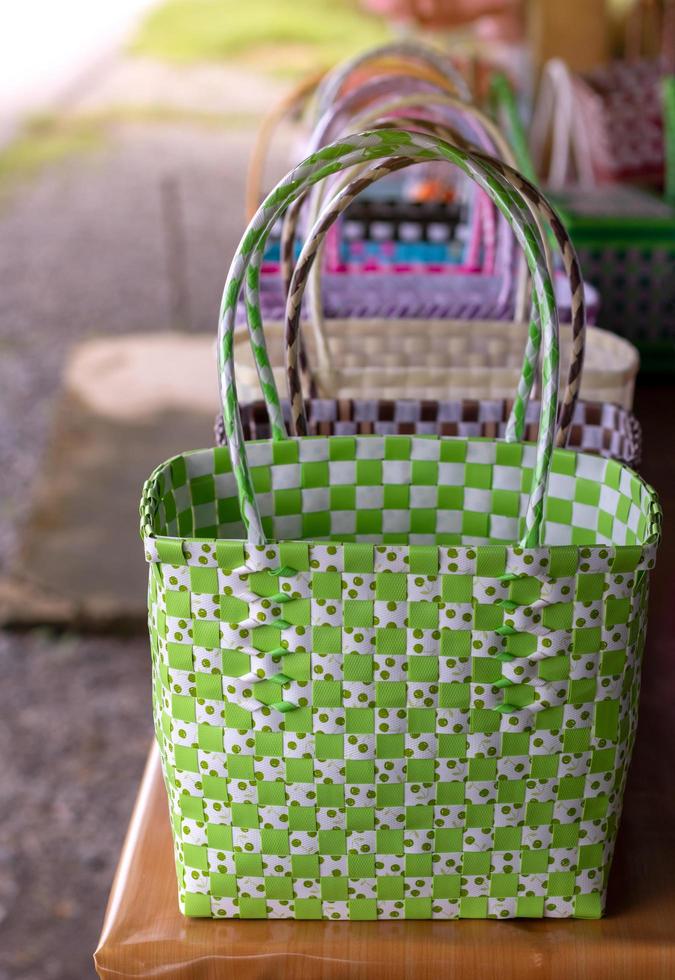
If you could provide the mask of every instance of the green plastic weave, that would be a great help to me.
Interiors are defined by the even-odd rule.
[[[149,598],[156,728],[170,800],[182,911],[190,916],[359,919],[601,915],[635,729],[647,590],[658,534],[658,508],[652,490],[618,462],[555,450],[542,547],[528,550],[512,546],[523,523],[535,448],[483,440],[364,436],[303,439],[249,444],[253,476],[268,535],[282,544],[247,545],[227,449],[211,449],[178,457],[159,468],[146,486],[142,528],[151,569]]]

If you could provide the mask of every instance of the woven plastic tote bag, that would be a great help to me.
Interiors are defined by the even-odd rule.
[[[443,156],[475,175],[508,213],[519,205],[488,164],[431,137],[382,130],[355,136],[323,149],[296,168],[267,198],[243,239],[225,286],[219,346],[223,407],[229,447],[184,454],[161,465],[146,483],[140,521],[150,573],[149,593],[155,720],[172,815],[181,908],[189,915],[252,918],[353,919],[600,915],[635,729],[648,574],[658,541],[659,513],[654,494],[638,477],[614,461],[553,449],[558,381],[557,318],[545,261],[525,206],[520,220],[541,321],[531,340],[543,353],[542,420],[537,446],[517,441],[533,375],[525,370],[507,441],[395,436],[286,438],[253,295],[250,315],[275,439],[244,445],[237,402],[232,343],[237,297],[245,282],[254,293],[255,271],[269,226],[293,195],[328,168],[403,152]]]

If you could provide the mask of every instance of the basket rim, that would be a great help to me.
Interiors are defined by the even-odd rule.
[[[228,455],[226,447],[212,446],[178,453],[157,465],[144,484],[139,508],[140,518],[140,536],[143,541],[193,542],[200,545],[214,544],[218,542],[234,542],[245,545],[249,544],[246,538],[220,538],[157,534],[152,528],[159,501],[158,482],[172,464],[187,457],[218,450]],[[629,473],[645,490],[649,499],[649,511],[647,535],[643,542],[637,545],[599,544],[574,546],[591,554],[608,549],[620,553],[627,549],[650,548],[658,545],[661,537],[662,511],[656,490],[633,469],[624,462],[607,459]],[[503,440],[486,437],[440,436],[433,434],[417,434],[406,438],[477,443],[507,444]],[[594,460],[602,457],[573,449],[554,447],[553,458],[579,457]],[[516,542],[502,544],[507,550],[544,550],[551,552],[570,545],[539,545],[534,549],[524,549]],[[291,437],[283,441],[296,442],[311,440],[325,440],[332,437],[321,435]],[[434,546],[440,548],[449,547],[456,551],[473,550],[481,545],[439,545]],[[274,443],[272,438],[249,440],[246,445],[260,445]],[[366,440],[385,438],[376,434],[359,434],[350,438]],[[266,541],[267,546],[276,546],[286,541],[271,538]],[[328,542],[303,539],[304,544],[324,544]],[[536,448],[535,443],[524,441],[516,444]],[[415,545],[387,545],[387,547],[411,548]],[[329,542],[340,547],[344,542]],[[373,542],[374,548],[385,542]]]

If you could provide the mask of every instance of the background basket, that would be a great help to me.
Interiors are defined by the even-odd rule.
[[[595,135],[592,142],[588,134],[597,130],[598,100],[559,62],[552,62],[544,73],[533,122],[533,145],[535,160],[578,250],[586,276],[602,295],[601,325],[631,340],[639,348],[646,369],[675,371],[675,208],[667,197],[663,199],[640,188],[620,183],[602,183],[593,155],[600,140]],[[667,98],[666,129],[675,130],[675,102]],[[547,167],[544,159],[550,134],[550,162]]]
[[[658,509],[652,490],[617,462],[552,448],[556,415],[557,318],[544,256],[516,194],[503,193],[497,172],[477,158],[427,137],[380,131],[338,142],[292,171],[260,209],[233,263],[224,293],[219,350],[224,414],[229,447],[182,455],[159,467],[145,486],[140,523],[150,568],[150,614],[156,730],[173,818],[181,907],[189,915],[358,919],[600,915],[635,729],[648,578],[658,538]],[[284,439],[271,374],[260,364],[275,439],[244,446],[236,396],[232,342],[237,298],[266,230],[287,202],[289,188],[302,188],[330,161],[392,156],[404,145],[438,153],[474,174],[518,225],[528,252],[543,337],[542,423],[537,444],[413,436]],[[516,400],[516,436],[529,385],[526,372]],[[255,302],[251,308],[252,338],[261,336]]]
[[[623,185],[609,185],[603,188],[568,190],[551,195],[573,238],[586,274],[603,298],[599,318],[602,325],[635,344],[639,350],[645,369],[659,371],[675,371],[675,207],[642,191]]]
[[[330,320],[358,319],[371,320],[403,319],[413,321],[424,319],[473,320],[514,320],[516,296],[503,296],[503,281],[500,276],[448,274],[446,269],[417,273],[396,268],[396,270],[323,272],[321,279],[321,298],[323,317]],[[261,310],[268,321],[283,320],[286,303],[286,294],[279,266],[261,274],[260,287]],[[572,316],[572,299],[568,282],[561,271],[555,275],[555,289],[562,322],[569,323]],[[588,323],[595,324],[599,315],[599,292],[585,282],[584,289]],[[239,318],[244,323],[245,311],[242,305]]]
[[[361,319],[322,321],[320,297],[313,296],[311,317],[305,339],[309,363],[315,366],[314,379],[320,395],[337,398],[371,397],[375,391],[382,398],[508,398],[517,383],[528,325],[475,320],[468,324],[457,320]],[[586,400],[603,401],[631,408],[638,363],[637,351],[627,342],[604,331],[590,329],[588,338],[583,396]],[[298,330],[303,288],[329,228],[365,183],[386,174],[393,164],[387,163],[343,189],[309,233],[293,275],[289,296],[292,300],[286,332]],[[252,389],[256,382],[257,366],[242,330],[235,339],[240,377]],[[563,362],[567,368],[576,344],[574,332],[563,332]],[[273,346],[277,360],[271,363],[278,381],[283,373],[279,341]],[[544,214],[548,206],[536,190],[531,187],[532,199]],[[280,340],[281,324],[271,323],[267,332]],[[563,228],[557,229],[569,257],[572,253]],[[574,280],[577,286],[571,292],[579,303],[579,280]]]
[[[390,435],[432,434],[449,437],[503,438],[513,406],[511,399],[466,399],[447,400],[311,399],[307,401],[308,431],[310,435],[346,435],[367,434]],[[633,414],[618,406],[605,403],[577,401],[567,444],[571,448],[615,459],[637,469],[641,458],[642,440],[640,424]],[[271,428],[265,402],[261,400],[243,403],[241,411],[244,439],[249,440],[271,438]],[[527,405],[525,439],[534,442],[538,436],[541,404],[536,399]],[[216,444],[222,446],[227,444],[222,416],[218,416],[215,428]],[[281,403],[285,421],[290,424],[290,404],[286,401]]]

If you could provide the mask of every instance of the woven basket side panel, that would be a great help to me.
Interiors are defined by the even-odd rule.
[[[547,511],[547,539],[565,547],[515,548],[504,543],[519,521],[524,474],[531,466],[531,447],[402,437],[265,442],[249,446],[260,502],[271,533],[294,527],[286,543],[252,547],[235,538],[234,487],[224,450],[203,451],[172,461],[159,484],[155,537],[147,538],[155,716],[175,834],[181,906],[189,916],[360,919],[601,915],[635,728],[649,569],[653,566],[658,519],[652,494],[634,474],[612,461],[557,450]]]

